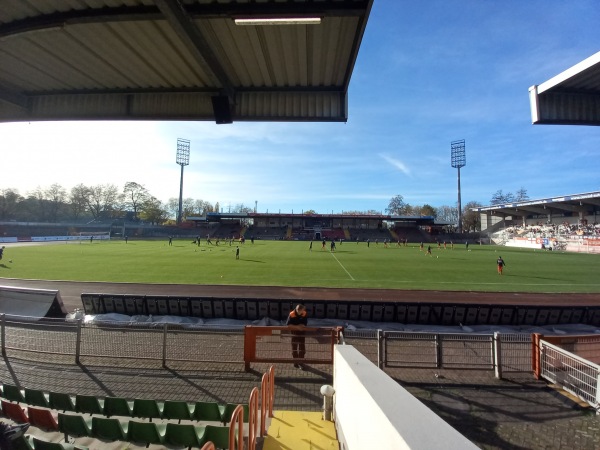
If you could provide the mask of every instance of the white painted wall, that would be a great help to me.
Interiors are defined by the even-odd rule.
[[[334,414],[338,436],[342,450],[364,450],[368,449],[389,450],[413,449],[418,450],[466,450],[478,448],[371,362],[352,346],[346,345],[336,345],[334,353]]]

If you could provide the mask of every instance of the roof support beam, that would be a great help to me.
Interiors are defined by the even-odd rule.
[[[216,82],[232,100],[235,94],[233,85],[219,61],[219,59],[212,51],[210,47],[179,0],[155,0],[155,3],[173,28],[176,33],[191,53],[196,59],[208,72],[213,74]]]
[[[0,101],[4,101],[6,102],[24,109],[29,109],[29,104],[28,97],[17,92],[13,90],[0,85]]]

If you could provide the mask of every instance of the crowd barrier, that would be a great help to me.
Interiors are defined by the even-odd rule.
[[[410,324],[439,325],[455,326],[460,325],[496,325],[519,326],[523,325],[540,326],[574,323],[600,326],[600,306],[574,306],[554,307],[526,305],[450,304],[419,302],[328,301],[297,299],[259,299],[169,296],[86,293],[81,295],[84,312],[91,315],[114,313],[129,315],[165,315],[202,318],[206,319],[223,318],[242,320],[257,320],[267,317],[271,319],[283,321],[298,302],[306,306],[309,317],[319,319],[354,320]]]

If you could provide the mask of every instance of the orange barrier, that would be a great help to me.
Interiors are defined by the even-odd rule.
[[[244,413],[242,405],[238,405],[232,414],[230,425],[229,434],[229,450],[234,450],[236,449],[243,450],[244,446],[244,421]],[[237,443],[236,440],[236,425],[238,429],[237,432]]]
[[[308,327],[300,329],[283,326],[268,327],[246,326],[244,330],[244,361],[246,371],[250,370],[250,364],[254,362],[265,363],[298,363],[333,364],[333,347],[339,340],[343,327],[320,328]],[[302,346],[302,359],[293,357],[293,346]]]
[[[258,425],[258,404],[259,390],[255,387],[252,391],[250,395],[249,402],[249,417],[248,421],[249,425],[248,438],[248,450],[255,450]],[[261,427],[262,430],[262,424]]]
[[[209,441],[210,442],[205,443],[201,450],[216,450],[216,448],[213,443]]]

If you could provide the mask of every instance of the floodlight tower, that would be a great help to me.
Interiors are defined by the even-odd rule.
[[[466,166],[465,140],[451,141],[451,165],[453,168],[457,168],[458,172],[458,225],[457,229],[458,233],[462,233],[462,217],[461,194],[460,172],[460,168]]]
[[[185,139],[177,138],[177,144],[176,163],[181,166],[180,186],[179,201],[177,217],[177,224],[180,225],[182,218],[182,205],[183,183],[183,178],[184,166],[189,165],[190,147],[190,141]]]

